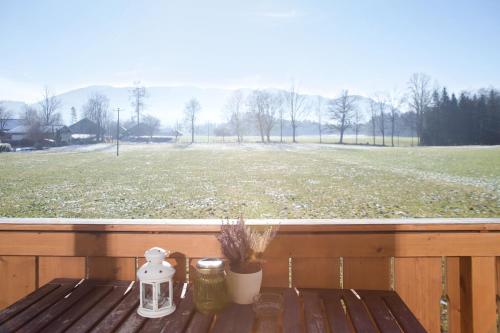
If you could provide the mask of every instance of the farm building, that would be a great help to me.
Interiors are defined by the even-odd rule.
[[[8,137],[8,141],[16,145],[24,142],[29,144],[33,143],[30,141],[36,141],[35,137],[42,139],[46,139],[51,141],[55,144],[71,144],[71,131],[67,126],[63,125],[50,125],[42,126],[35,128],[25,125],[19,125],[7,131]]]
[[[0,141],[2,140],[6,141],[10,139],[10,135],[9,130],[10,130],[18,126],[22,125],[22,119],[4,119],[0,120]]]
[[[88,118],[84,118],[79,121],[69,126],[73,143],[91,143],[97,141],[97,136],[99,132],[99,129],[97,124]],[[101,133],[104,132],[101,128]]]

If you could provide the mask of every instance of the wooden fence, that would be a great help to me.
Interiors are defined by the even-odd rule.
[[[388,219],[384,220],[249,220],[248,224],[280,223],[280,231],[268,250],[263,270],[263,285],[270,287],[294,286],[300,288],[315,288],[394,289],[399,293],[429,332],[439,332],[442,319],[442,304],[447,303],[447,323],[449,332],[497,332],[497,286],[500,280],[500,219]],[[144,251],[153,246],[160,246],[173,252],[169,260],[176,266],[176,279],[184,281],[188,280],[194,263],[198,258],[209,256],[221,256],[219,244],[215,237],[220,228],[219,220],[89,220],[67,219],[0,219],[0,309],[4,307],[56,277],[113,279],[133,280],[138,266],[142,264]]]

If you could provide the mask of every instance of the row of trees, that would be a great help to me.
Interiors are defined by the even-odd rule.
[[[240,144],[243,140],[243,136],[248,123],[253,123],[258,131],[262,142],[271,142],[271,130],[279,123],[280,129],[280,141],[283,142],[283,129],[286,115],[292,127],[292,141],[296,142],[298,124],[309,111],[305,103],[306,97],[298,93],[297,86],[293,83],[288,91],[282,92],[277,92],[269,90],[255,90],[249,96],[245,98],[241,91],[234,92],[228,100],[224,110],[228,123],[220,125],[215,129],[216,135],[224,136],[234,134]],[[196,120],[201,109],[200,103],[196,99],[192,99],[186,103],[184,111],[186,121],[191,133],[191,141],[194,142]]]
[[[224,109],[227,122],[216,126],[214,134],[221,136],[235,135],[238,142],[242,142],[244,134],[249,132],[251,126],[259,135],[262,142],[270,142],[272,132],[278,127],[280,142],[283,142],[285,123],[291,127],[292,142],[297,142],[298,126],[314,112],[321,143],[323,130],[337,131],[340,137],[339,142],[344,143],[344,136],[347,131],[354,132],[358,144],[358,136],[362,131],[366,131],[367,120],[358,104],[358,96],[350,95],[347,90],[341,92],[337,99],[326,100],[318,95],[315,103],[304,95],[298,93],[296,86],[292,84],[291,88],[287,91],[255,90],[245,98],[241,91],[234,92],[230,97]],[[404,123],[399,111],[401,100],[390,96],[378,95],[376,100],[372,100],[371,107],[372,114],[370,121],[373,126],[373,137],[381,135],[385,145],[385,136],[391,134],[391,144],[394,144],[394,136],[399,135],[400,131],[410,117],[404,117]],[[185,105],[185,118],[191,133],[191,141],[194,142],[197,116],[201,109],[200,103],[196,99],[192,99]]]
[[[283,142],[283,130],[285,122],[292,128],[292,142],[296,142],[297,129],[302,120],[311,117],[311,113],[315,112],[319,138],[321,143],[324,129],[337,132],[339,136],[339,143],[344,143],[344,135],[348,132],[354,134],[357,145],[359,134],[371,134],[374,145],[377,137],[382,138],[382,145],[396,145],[400,135],[416,137],[418,145],[456,145],[479,144],[500,144],[500,93],[494,89],[482,90],[474,94],[463,92],[457,97],[453,94],[449,95],[446,89],[431,88],[431,77],[421,73],[411,75],[405,93],[378,93],[369,99],[369,117],[359,108],[360,97],[352,95],[345,89],[336,99],[327,100],[318,96],[316,104],[298,92],[294,83],[288,91],[256,90],[245,98],[241,92],[237,91],[230,97],[225,108],[227,122],[215,128],[220,136],[236,135],[238,142],[242,142],[244,133],[250,123],[259,134],[262,142],[270,142],[271,132],[279,125],[280,142]],[[194,143],[195,120],[201,108],[199,102],[194,99],[187,103],[185,110]],[[401,112],[405,107],[407,112]]]

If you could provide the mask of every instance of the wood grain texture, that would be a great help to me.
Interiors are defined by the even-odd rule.
[[[383,257],[454,256],[500,256],[500,233],[493,232],[477,233],[438,233],[415,232],[394,234],[381,233],[307,234],[290,234],[278,235],[266,252],[267,258],[281,258],[285,257],[304,258],[360,257]],[[221,257],[220,246],[214,234],[204,234],[170,233],[166,234],[138,233],[90,233],[84,232],[76,234],[69,232],[4,232],[0,233],[0,255],[77,256],[143,257],[144,250],[160,244],[166,244],[189,257],[203,257],[208,256]]]
[[[462,257],[460,260],[460,281],[462,282],[461,295],[461,325],[462,331],[474,333],[493,333],[497,332],[496,319],[496,259],[493,257]]]
[[[263,274],[262,279],[262,287],[288,287],[289,277],[289,267],[288,258],[267,258],[262,264],[262,270]]]
[[[13,303],[35,290],[36,286],[36,258],[32,256],[0,256],[0,310],[3,309]]]
[[[442,292],[441,267],[441,258],[437,257],[435,258],[395,258],[395,289],[400,296],[422,324],[430,333],[440,333],[440,299]]]
[[[390,258],[344,258],[343,265],[343,286],[347,289],[362,289],[385,290],[390,290]]]
[[[461,317],[460,283],[460,257],[446,257],[446,293],[449,302],[448,307],[448,332],[453,333],[461,333],[461,327],[460,323]]]
[[[302,291],[303,306],[304,316],[304,321],[307,333],[320,333],[327,332],[327,324],[323,315],[321,307],[321,300],[316,292]]]
[[[283,323],[283,332],[296,333],[300,333],[304,331],[302,316],[301,306],[299,297],[293,289],[286,289],[283,294],[284,300],[283,315],[282,313]]]
[[[292,262],[292,285],[299,288],[340,288],[340,277],[339,258],[294,258]]]
[[[112,280],[135,280],[136,272],[136,267],[135,258],[121,258],[99,257],[89,257],[87,262],[88,266],[89,278],[93,279]]]
[[[85,278],[85,257],[39,257],[38,274],[39,281],[39,285],[43,285],[47,283],[56,278],[71,278],[80,279]]]

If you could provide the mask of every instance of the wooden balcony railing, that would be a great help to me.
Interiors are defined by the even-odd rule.
[[[263,274],[263,286],[282,286],[369,289],[396,289],[429,332],[440,332],[443,317],[442,304],[447,303],[446,321],[449,332],[497,332],[497,287],[500,281],[500,219],[385,219],[381,220],[248,220],[249,224],[280,223],[280,232],[267,251]],[[220,220],[90,220],[68,219],[5,219],[0,219],[0,309],[4,307],[56,277],[116,279],[134,280],[137,267],[142,264],[144,251],[153,246],[160,246],[173,252],[169,260],[177,267],[176,279],[184,281],[189,280],[194,260],[207,256],[221,256],[219,245],[215,237],[220,227]]]

